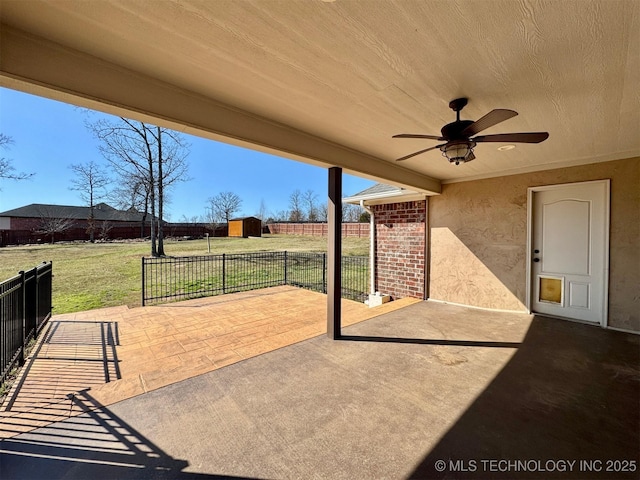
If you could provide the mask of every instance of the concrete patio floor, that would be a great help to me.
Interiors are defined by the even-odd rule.
[[[4,479],[155,478],[213,479],[230,478],[292,479],[500,478],[597,478],[614,479],[637,478],[640,453],[640,337],[576,323],[530,315],[487,312],[431,302],[420,302],[342,329],[345,337],[335,342],[322,335],[101,408],[90,391],[79,392],[72,402],[87,413],[0,441],[0,477]]]
[[[84,412],[74,401],[79,392],[90,391],[95,405],[106,406],[221,367],[308,339],[326,332],[326,295],[294,287],[284,286],[140,308],[115,307],[54,316],[41,335],[22,372],[0,409],[0,438],[7,438]],[[359,302],[343,300],[343,323],[347,325],[417,302],[411,298],[370,309]]]

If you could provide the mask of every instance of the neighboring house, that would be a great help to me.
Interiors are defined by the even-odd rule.
[[[38,204],[29,205],[0,213],[0,245],[33,243],[53,241],[89,240],[88,234],[90,211],[90,207]],[[150,216],[144,219],[144,214],[134,209],[124,210],[118,210],[105,203],[99,203],[94,208],[94,233],[96,239],[105,238],[135,238],[149,236]]]
[[[36,204],[31,204],[26,206],[0,213],[0,246],[61,241],[90,240],[88,231],[90,211],[89,207]],[[99,203],[94,208],[94,239],[124,239],[145,238],[150,236],[150,222],[151,214],[147,216],[133,208],[126,210],[118,210],[105,203]],[[178,223],[163,222],[164,237],[173,237],[201,238],[205,236],[227,236],[227,226],[218,226],[214,228],[211,224],[198,222]]]
[[[584,321],[622,330],[640,332],[640,312],[638,305],[640,254],[640,161],[635,158],[464,182],[444,184],[440,195],[430,196],[380,183],[343,201],[362,205],[371,211],[374,230],[372,243],[375,261],[373,290],[396,297],[413,297],[497,310],[530,311]]]

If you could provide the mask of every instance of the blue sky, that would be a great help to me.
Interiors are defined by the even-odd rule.
[[[11,159],[16,170],[36,173],[31,179],[24,181],[0,180],[0,212],[34,203],[72,205],[82,205],[78,192],[69,190],[73,173],[67,166],[92,160],[106,165],[98,149],[98,143],[84,125],[87,115],[75,106],[12,90],[0,88],[0,132],[13,138],[14,143],[9,150],[0,151],[0,156]],[[297,189],[303,192],[310,189],[317,193],[319,201],[326,202],[327,170],[298,162],[201,138],[185,135],[191,146],[188,160],[190,181],[179,183],[170,191],[171,201],[167,208],[169,215],[164,217],[171,221],[180,221],[185,214],[189,218],[205,214],[207,199],[223,191],[233,191],[243,200],[241,215],[254,215],[259,211],[261,200],[265,204],[267,212],[275,212],[288,209],[290,193]],[[343,192],[346,197],[375,184],[369,180],[345,174],[343,180]],[[98,112],[91,115],[91,120],[109,116]]]

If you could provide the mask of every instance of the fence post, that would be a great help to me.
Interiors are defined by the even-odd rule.
[[[326,276],[326,252],[322,252],[322,277],[323,293],[325,294],[327,293]]]
[[[222,267],[222,278],[223,290],[223,294],[226,294],[226,255],[224,252],[222,255],[222,262],[223,260]]]
[[[141,303],[144,308],[145,304],[145,258],[143,257],[141,258],[142,264],[142,276],[141,274],[142,280],[141,296],[142,295]]]
[[[38,324],[40,312],[40,285],[39,270],[37,265],[35,268],[35,299],[34,297],[35,305],[35,311],[34,326],[33,335],[34,341],[37,336],[38,330]],[[46,262],[42,262],[43,264]]]
[[[284,285],[288,285],[288,256],[287,251],[284,251]]]
[[[26,340],[26,272],[22,270],[18,272],[21,276],[22,305],[22,342],[21,340],[22,348],[22,363],[26,362],[25,348]]]
[[[44,325],[44,321],[50,319],[52,315],[52,311],[53,307],[52,302],[53,278],[53,269],[52,260],[49,261],[47,279],[45,282],[46,294],[46,310],[43,316],[42,324],[37,326],[36,335],[39,333],[39,329]],[[38,308],[41,308],[40,303]],[[47,264],[44,261],[43,264]],[[39,302],[40,300],[40,294],[39,296]]]

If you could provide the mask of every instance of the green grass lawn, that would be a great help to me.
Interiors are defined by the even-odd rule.
[[[0,248],[0,281],[14,276],[18,271],[30,269],[43,261],[53,261],[53,314],[66,313],[119,305],[139,306],[141,302],[141,257],[150,255],[150,242],[132,242],[128,243],[85,243],[23,246]],[[326,251],[327,239],[320,237],[280,235],[266,235],[261,238],[210,238],[211,254],[256,252],[265,251],[293,251],[316,252]],[[165,253],[170,256],[204,255],[208,253],[206,240],[177,241],[167,240],[165,244]],[[368,255],[369,238],[343,238],[343,255]]]

